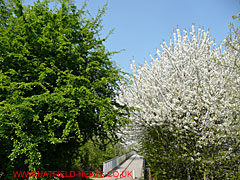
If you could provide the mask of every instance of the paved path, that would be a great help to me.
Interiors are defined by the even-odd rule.
[[[119,171],[121,175],[121,177],[112,177],[98,178],[94,178],[94,180],[133,180],[135,175],[135,180],[140,180],[142,179],[143,169],[143,163],[144,158],[141,156],[137,154],[133,155],[122,164],[115,169],[113,171],[115,176],[117,176],[118,173],[115,171]],[[125,176],[127,177],[124,177]]]
[[[135,175],[135,179],[140,180],[142,179],[143,169],[143,157],[137,154],[132,156],[122,164],[119,168],[120,171],[122,172],[122,171],[126,171],[126,173],[123,172],[123,175],[124,176],[126,175],[124,174],[129,174],[129,177],[125,177],[121,177],[121,180],[132,180],[134,177]],[[129,172],[133,172],[131,174],[133,177],[130,176]]]

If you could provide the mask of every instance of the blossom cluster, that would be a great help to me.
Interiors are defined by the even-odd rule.
[[[143,136],[146,128],[158,126],[166,127],[170,132],[186,136],[190,133],[195,135],[196,141],[196,145],[199,149],[203,146],[218,144],[228,144],[226,148],[230,154],[232,149],[228,142],[239,141],[240,119],[240,69],[236,65],[236,59],[238,52],[230,47],[223,50],[222,46],[216,46],[215,42],[210,38],[209,29],[207,32],[200,28],[195,33],[195,28],[193,24],[190,34],[185,29],[182,33],[178,28],[173,35],[173,40],[171,39],[169,45],[164,41],[161,45],[161,50],[157,50],[157,57],[151,57],[151,63],[145,62],[144,66],[136,67],[134,59],[131,65],[132,75],[128,76],[129,84],[122,84],[120,94],[117,100],[121,103],[134,108],[131,114],[133,125],[127,131],[139,139]]]

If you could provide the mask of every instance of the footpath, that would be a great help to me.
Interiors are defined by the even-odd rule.
[[[134,155],[133,155],[124,162],[117,167],[113,170],[111,171],[114,173],[109,173],[106,177],[102,178],[93,178],[93,180],[140,180],[142,179],[143,171],[143,164],[144,162],[143,157],[137,154],[136,154]]]

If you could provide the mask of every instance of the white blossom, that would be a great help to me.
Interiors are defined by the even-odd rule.
[[[173,133],[180,131],[192,132],[196,134],[197,142],[196,147],[201,147],[208,144],[220,143],[226,143],[228,137],[239,137],[240,96],[240,69],[235,67],[234,63],[237,52],[230,48],[226,48],[223,52],[221,46],[216,46],[209,33],[200,28],[196,33],[193,25],[190,35],[185,29],[182,34],[178,28],[173,35],[173,40],[171,39],[169,45],[164,41],[161,45],[161,50],[156,49],[158,57],[151,56],[152,61],[149,63],[145,62],[142,67],[136,67],[134,59],[131,65],[132,75],[127,77],[131,83],[122,85],[120,95],[118,99],[119,102],[135,109],[131,114],[131,118],[133,125],[128,129],[129,133],[136,135],[137,139],[144,135],[144,128],[149,127],[167,125],[169,131]]]

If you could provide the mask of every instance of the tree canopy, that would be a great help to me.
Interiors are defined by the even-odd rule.
[[[100,33],[102,29],[101,23],[105,8],[100,9],[96,17],[88,17],[85,11],[85,6],[80,10],[70,1],[61,1],[58,8],[50,8],[49,0],[37,1],[32,5],[24,6],[20,0],[0,0],[0,62],[1,66],[0,74],[0,172],[4,173],[3,178],[11,179],[13,170],[25,170],[36,171],[54,169],[68,169],[77,155],[79,147],[91,139],[103,145],[117,139],[117,133],[120,127],[126,124],[127,109],[116,102],[116,97],[118,86],[118,82],[121,77],[121,72],[110,59],[112,54],[104,46],[105,38],[101,38]]]
[[[169,45],[165,42],[162,43],[161,50],[157,50],[157,56],[152,58],[152,62],[143,64],[145,65],[137,68],[133,60],[132,69],[132,76],[127,76],[131,84],[123,84],[119,98],[121,103],[134,108],[131,114],[134,130],[129,128],[129,132],[137,134],[137,140],[142,147],[143,152],[152,169],[155,173],[155,177],[161,179],[222,179],[239,177],[240,137],[240,79],[239,56],[239,36],[231,37],[229,46],[222,50],[221,46],[217,46],[211,38],[209,31],[206,32],[200,27],[196,33],[194,24],[190,33],[185,30],[181,33],[178,27],[173,35],[173,41],[171,38]]]

